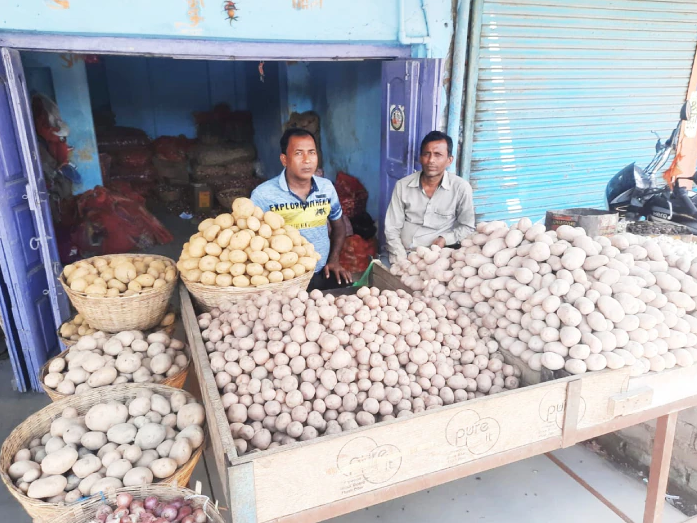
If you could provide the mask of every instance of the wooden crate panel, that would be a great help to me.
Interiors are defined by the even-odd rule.
[[[629,368],[602,371],[584,374],[581,378],[581,397],[579,407],[577,423],[577,428],[586,428],[606,422],[613,418],[616,414],[610,406],[611,399],[626,391],[629,378]]]
[[[643,404],[641,410],[659,407],[697,395],[697,364],[689,367],[678,367],[659,373],[651,373],[630,379],[628,385],[628,391],[634,391],[641,390],[645,391],[644,397],[651,396],[648,404]]]
[[[264,522],[360,494],[383,488],[420,476],[551,438],[558,438],[560,446],[567,381],[549,383],[470,401],[405,419],[397,420],[350,433],[298,444],[248,458],[253,464],[257,521]]]

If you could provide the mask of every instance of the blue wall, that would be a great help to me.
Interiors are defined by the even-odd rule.
[[[23,67],[27,69],[27,81],[30,92],[39,92],[54,99],[60,110],[62,118],[71,129],[67,140],[69,145],[74,148],[69,159],[76,167],[82,178],[82,184],[74,184],[73,189],[76,194],[90,189],[101,183],[102,179],[94,130],[85,63],[71,55],[62,55],[51,53],[22,53]],[[47,75],[50,70],[50,82]]]
[[[280,95],[281,88],[279,72],[279,64],[275,62],[267,62],[264,67],[264,81],[261,82],[257,63],[245,62],[244,67],[246,82],[248,109],[252,112],[255,135],[255,143],[263,176],[270,179],[281,172],[279,140],[282,134],[282,125]]]
[[[116,125],[136,127],[144,130],[151,137],[183,134],[191,138],[197,136],[192,112],[205,111],[222,102],[228,103],[232,109],[244,109],[246,105],[246,86],[237,78],[245,74],[240,63],[229,61],[200,61],[124,56],[105,56],[104,61],[112,112],[116,115]]]

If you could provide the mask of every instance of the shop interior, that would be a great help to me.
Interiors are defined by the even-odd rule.
[[[377,252],[376,223],[379,205],[381,61],[289,62],[212,61],[135,56],[83,55],[24,52],[22,60],[33,112],[43,171],[48,185],[57,244],[63,264],[91,256],[129,252],[148,252],[177,258],[182,246],[204,218],[225,212],[234,198],[249,195],[257,185],[281,172],[279,140],[286,127],[302,127],[316,135],[320,152],[320,174],[334,181],[342,200],[349,237],[342,262],[358,273]]]

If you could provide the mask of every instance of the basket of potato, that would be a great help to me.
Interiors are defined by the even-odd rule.
[[[151,484],[186,485],[204,449],[206,433],[204,407],[188,392],[160,385],[146,384],[126,384],[93,391],[52,403],[30,416],[13,430],[3,443],[0,452],[0,477],[12,495],[35,521],[48,522],[71,511],[69,506],[84,497],[97,495],[117,489]]]
[[[293,227],[286,225],[282,216],[270,211],[264,212],[247,198],[237,198],[232,205],[232,212],[204,220],[198,227],[199,231],[184,245],[177,267],[187,288],[201,309],[208,311],[226,301],[235,302],[266,291],[284,294],[293,289],[306,289],[313,275],[317,262],[321,257],[312,244]]]
[[[147,330],[159,324],[166,314],[168,303],[178,278],[177,270],[172,260],[163,256],[122,254],[101,256],[79,261],[65,267],[59,279],[74,307],[92,329],[108,332],[119,332],[125,330]]]
[[[102,331],[92,328],[82,316],[81,314],[77,314],[69,320],[63,323],[57,332],[59,339],[67,349],[74,345],[84,336],[88,336]],[[152,330],[154,332],[164,332],[171,337],[176,329],[176,313],[171,309],[163,318]]]
[[[44,390],[52,401],[58,401],[70,395],[81,394],[97,388],[127,383],[156,383],[182,389],[187,378],[190,361],[189,353],[184,342],[173,338],[164,331],[145,333],[138,331],[124,331],[111,336],[101,331],[89,335],[83,336],[75,345],[46,362],[39,373],[39,378]]]

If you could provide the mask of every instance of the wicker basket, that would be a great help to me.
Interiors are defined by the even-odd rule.
[[[109,332],[119,332],[125,330],[147,330],[159,324],[166,313],[170,298],[177,281],[177,277],[159,289],[149,291],[145,293],[126,297],[100,297],[88,296],[83,293],[74,291],[67,284],[62,273],[59,280],[75,308],[94,329]],[[117,257],[134,257],[140,255],[128,254],[126,255],[108,255],[99,257],[107,260]],[[163,256],[147,255],[166,262],[176,268],[174,261]]]
[[[152,332],[163,332],[172,337],[176,329],[178,321],[175,314],[175,322],[170,325],[166,326],[160,326],[159,324],[149,330],[148,334]],[[57,334],[60,341],[66,348],[70,348],[77,343],[77,340],[74,340],[62,337],[60,333],[61,329],[60,328],[57,330]],[[171,308],[167,310],[166,315],[170,312],[176,312]],[[70,322],[74,317],[73,315],[68,322],[64,322],[64,324]]]
[[[156,484],[135,487],[123,488],[108,493],[104,496],[113,509],[116,504],[116,496],[120,493],[130,493],[136,499],[144,499],[149,496],[154,496],[165,501],[169,501],[178,497],[191,498],[193,507],[202,508],[208,517],[208,523],[226,523],[216,508],[213,502],[206,496],[201,495],[191,490]],[[94,496],[86,500],[74,504],[67,507],[66,514],[53,520],[52,523],[89,523],[94,521],[95,510],[105,502],[103,496]]]
[[[43,385],[45,377],[48,373],[48,368],[55,359],[66,356],[68,352],[76,349],[70,348],[68,350],[64,351],[47,361],[41,369],[39,375],[39,379],[43,389],[53,402],[59,401],[63,399],[75,396],[75,394],[69,395],[63,394]],[[190,351],[186,351],[188,359],[188,362],[186,366],[174,375],[163,380],[157,385],[163,385],[178,389],[182,389],[186,381],[191,363],[191,356]]]
[[[139,391],[147,389],[168,398],[178,390],[167,386],[148,384],[125,384],[102,388],[80,395],[75,395],[68,398],[51,404],[31,415],[11,432],[0,448],[0,475],[5,486],[35,521],[50,523],[54,519],[65,514],[69,509],[67,505],[46,502],[41,500],[29,498],[15,486],[7,472],[17,451],[23,448],[27,448],[30,441],[36,438],[40,438],[49,431],[52,421],[59,417],[62,411],[68,407],[74,407],[82,416],[94,405],[114,400],[124,400],[134,398]],[[171,476],[157,483],[176,486],[183,486],[187,484],[194,469],[201,456],[206,443],[205,439],[202,444],[192,455],[189,461],[181,467]],[[184,391],[187,398],[194,398],[189,392]]]
[[[242,288],[236,287],[221,287],[206,285],[199,283],[188,282],[184,277],[182,280],[198,306],[203,311],[207,312],[214,308],[218,307],[224,302],[237,302],[252,298],[265,292],[270,292],[281,295],[286,294],[295,289],[302,290],[306,290],[314,274],[311,272],[307,272],[299,277],[281,282],[253,287]]]

